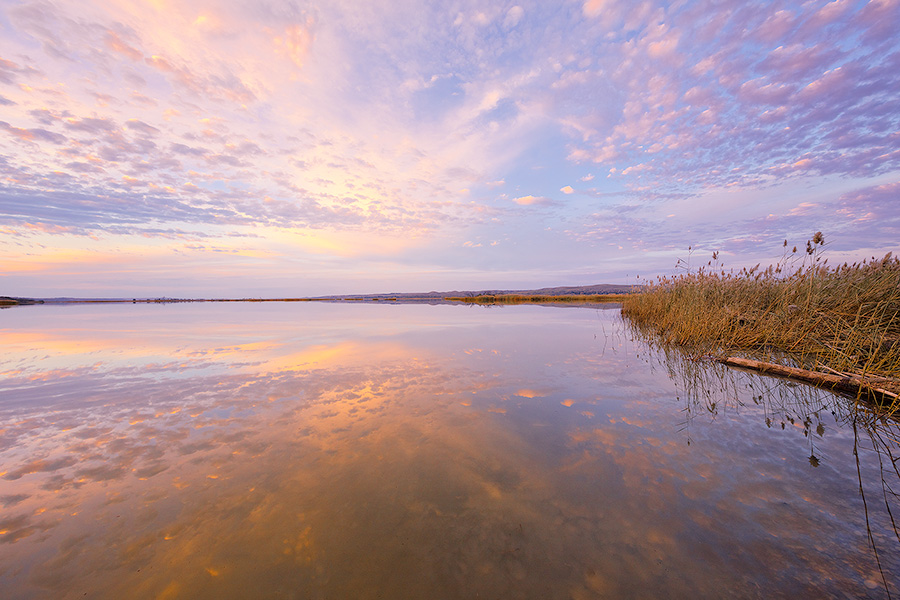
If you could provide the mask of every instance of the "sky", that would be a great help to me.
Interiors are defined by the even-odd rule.
[[[715,250],[726,268],[772,263],[782,256],[784,240],[803,249],[815,231],[823,231],[829,261],[855,261],[900,248],[900,0],[809,0],[805,2],[564,0],[554,1],[266,0],[117,0],[37,1],[0,0],[0,296],[266,297],[635,283],[705,264]]]

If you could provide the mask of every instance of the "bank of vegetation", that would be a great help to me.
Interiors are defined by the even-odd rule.
[[[900,408],[900,261],[891,254],[856,263],[831,266],[821,255],[824,239],[819,232],[806,245],[806,252],[786,249],[780,261],[762,270],[758,266],[736,272],[723,270],[716,254],[703,268],[660,279],[641,292],[623,299],[623,313],[639,331],[652,335],[655,340],[684,347],[694,358],[711,358],[728,364],[798,379],[859,396],[869,396],[896,411]]]
[[[0,306],[7,306],[26,305],[41,304],[44,302],[41,300],[37,300],[28,298],[24,298],[4,296],[0,296]]]
[[[490,294],[486,295],[449,297],[443,299],[451,301],[485,305],[500,304],[535,304],[558,303],[612,303],[621,302],[630,294],[589,294],[567,295],[549,295]]]

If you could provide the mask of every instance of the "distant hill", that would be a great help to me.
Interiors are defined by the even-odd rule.
[[[478,292],[475,295],[488,294],[507,294],[530,295],[548,295],[552,296],[565,295],[584,295],[607,294],[617,294],[628,293],[636,291],[641,286],[614,284],[596,284],[585,286],[569,286],[551,287],[529,290]]]

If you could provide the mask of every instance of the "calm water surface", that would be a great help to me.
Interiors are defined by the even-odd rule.
[[[630,336],[617,310],[515,306],[487,309],[481,307],[291,303],[37,306],[0,310],[0,594],[5,598],[671,598],[886,597],[885,580],[896,597],[900,574],[900,545],[885,510],[895,502],[882,486],[900,487],[885,454],[872,449],[894,433],[855,428],[845,403],[823,393],[741,373],[710,371],[655,352]]]

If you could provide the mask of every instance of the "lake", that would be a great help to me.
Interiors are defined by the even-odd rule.
[[[881,598],[900,593],[900,542],[886,510],[900,510],[891,490],[900,487],[889,453],[897,456],[897,428],[852,412],[852,401],[783,381],[685,360],[675,352],[661,352],[634,336],[616,308],[345,303],[287,303],[93,304],[25,306],[0,311],[0,589],[4,598],[701,598]]]

